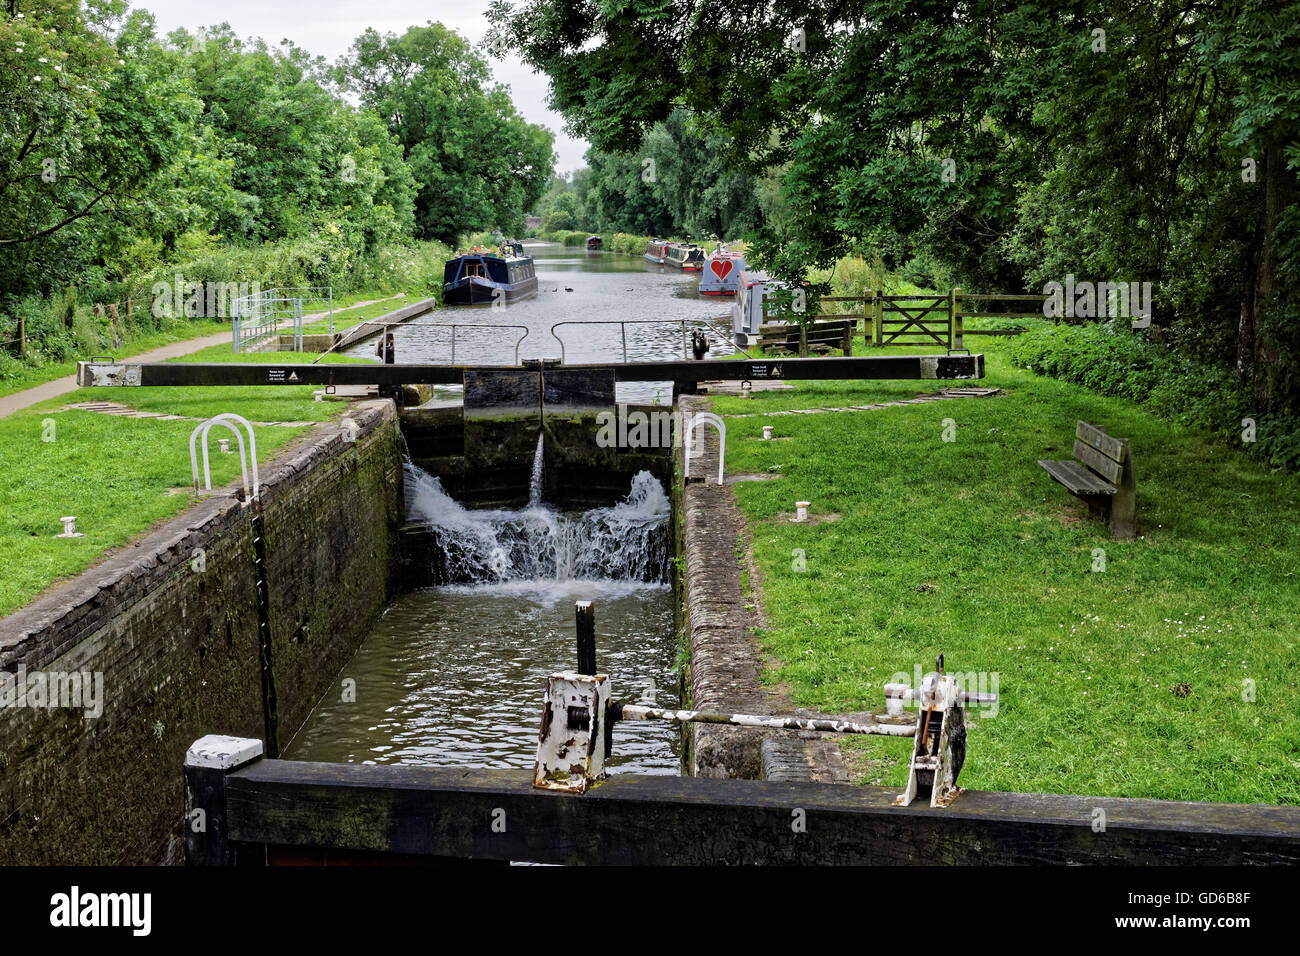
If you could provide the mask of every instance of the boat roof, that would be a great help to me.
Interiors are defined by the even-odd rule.
[[[453,257],[446,261],[450,262],[457,261],[469,258],[484,259],[494,259],[509,263],[522,261],[531,260],[532,256],[512,256],[504,257],[492,252],[473,252],[463,253]]]

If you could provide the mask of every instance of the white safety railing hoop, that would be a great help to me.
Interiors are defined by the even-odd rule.
[[[718,431],[719,435],[718,485],[723,485],[726,431],[725,423],[716,413],[708,412],[698,412],[693,415],[687,425],[684,443],[685,447],[684,477],[689,478],[690,470],[692,439],[695,428],[701,424],[713,424]]]
[[[215,420],[232,421],[241,425],[246,429],[249,439],[249,449],[253,479],[253,486],[252,493],[254,499],[260,499],[260,480],[256,440],[252,424],[242,416],[232,413],[223,413],[215,416]]]
[[[239,443],[242,480],[246,497],[250,492],[249,479],[246,457],[246,449],[243,435],[235,425],[230,422],[212,418],[202,423],[197,430],[201,433],[201,441],[203,454],[204,490],[211,491],[210,466],[208,443],[208,433],[215,424],[226,428],[234,433]],[[197,472],[195,478],[197,485]]]

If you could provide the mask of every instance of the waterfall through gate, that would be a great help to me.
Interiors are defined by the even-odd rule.
[[[440,480],[409,461],[403,462],[408,520],[427,524],[436,540],[439,583],[469,584],[526,581],[615,580],[661,583],[668,581],[670,502],[661,483],[647,471],[638,472],[624,501],[574,515],[557,511],[541,502],[544,448],[540,435],[533,464],[529,506],[519,510],[468,510],[445,491]]]

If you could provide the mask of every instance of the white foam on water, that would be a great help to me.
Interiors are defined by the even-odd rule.
[[[534,465],[534,483],[539,489],[531,504],[522,510],[469,510],[445,492],[440,480],[407,460],[404,464],[408,520],[426,523],[437,535],[446,558],[445,577],[455,587],[510,584],[531,586],[577,582],[625,582],[639,587],[662,586],[667,580],[669,499],[661,483],[646,470],[635,475],[628,497],[617,504],[570,516],[540,503],[540,469]]]

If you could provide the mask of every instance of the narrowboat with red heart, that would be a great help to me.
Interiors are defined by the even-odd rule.
[[[704,259],[701,274],[699,293],[703,295],[726,296],[733,296],[737,294],[739,276],[747,267],[743,254],[738,252],[732,252],[721,247]]]

